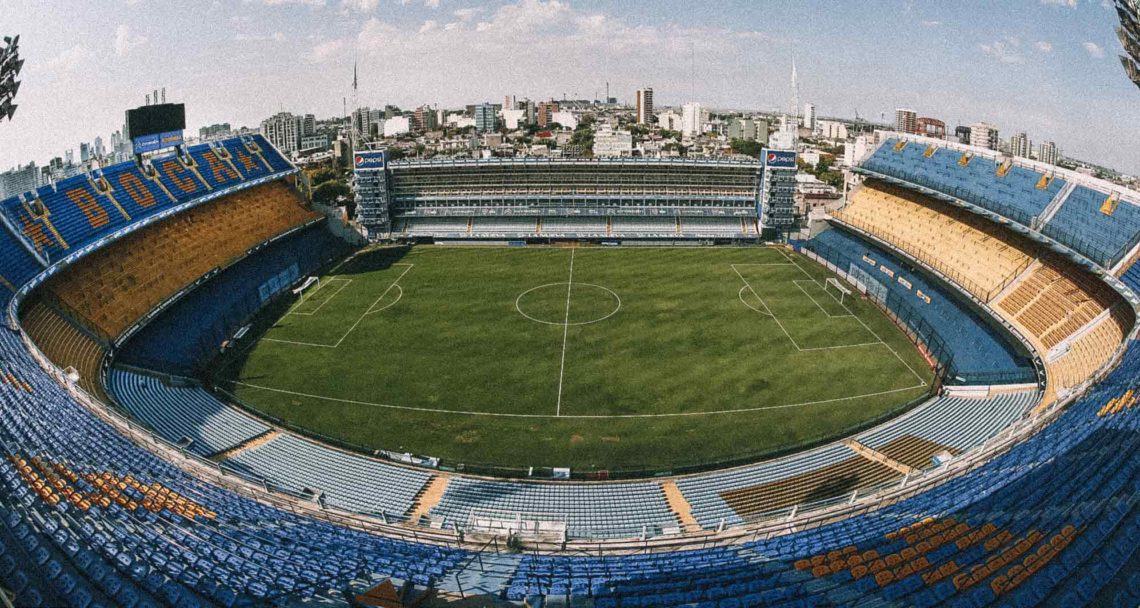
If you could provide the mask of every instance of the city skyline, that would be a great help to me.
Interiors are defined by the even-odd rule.
[[[695,7],[671,0],[647,6],[596,0],[576,2],[530,0],[482,3],[437,0],[250,0],[230,7],[218,2],[189,2],[175,8],[147,0],[127,0],[109,5],[16,0],[9,34],[20,34],[25,65],[16,121],[0,125],[0,169],[49,158],[120,128],[124,109],[141,104],[149,91],[166,86],[168,99],[187,103],[188,130],[220,122],[253,127],[279,110],[339,117],[344,97],[352,104],[353,61],[360,65],[359,105],[395,104],[409,110],[423,104],[458,107],[513,95],[535,99],[602,98],[608,80],[612,96],[632,106],[637,88],[653,87],[658,108],[696,101],[705,107],[774,110],[791,106],[789,74],[793,57],[799,73],[801,102],[814,103],[819,116],[855,117],[890,123],[895,108],[908,107],[953,126],[983,121],[997,125],[1004,137],[1024,130],[1036,141],[1055,140],[1068,155],[1134,174],[1140,173],[1140,150],[1119,143],[1140,140],[1140,109],[1135,89],[1116,62],[1115,13],[1102,1],[1028,0],[1000,9],[972,1],[948,7],[932,3],[889,2],[855,8],[811,2],[756,6],[735,1]]]

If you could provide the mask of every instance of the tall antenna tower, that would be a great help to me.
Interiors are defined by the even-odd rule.
[[[792,116],[791,131],[793,150],[794,150],[798,141],[799,123],[799,86],[795,62],[793,57],[792,64],[791,78],[792,100]]]
[[[352,92],[354,110],[353,115],[349,117],[349,126],[350,142],[353,152],[359,149],[363,139],[363,134],[357,129],[356,125],[355,116],[359,114],[358,91],[358,63],[356,58],[354,57]]]

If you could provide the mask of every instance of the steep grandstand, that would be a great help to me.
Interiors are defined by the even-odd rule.
[[[44,285],[50,296],[110,339],[117,339],[134,323],[174,293],[211,271],[225,266],[254,246],[297,227],[316,220],[321,216],[303,208],[297,196],[283,183],[272,182],[249,188],[187,211],[129,236],[93,253],[86,258],[82,267],[56,274]]]
[[[299,602],[345,605],[385,580],[487,605],[559,598],[594,607],[888,606],[1135,606],[1140,600],[1140,346],[1136,342],[1135,195],[1080,175],[908,135],[886,134],[860,169],[867,178],[818,235],[781,248],[392,248],[354,252],[329,234],[290,186],[292,166],[262,138],[239,138],[103,170],[0,203],[0,301],[7,313],[0,341],[0,583],[21,606],[284,605]],[[690,450],[691,413],[703,403],[763,396],[762,384],[709,384],[740,368],[740,352],[786,365],[764,380],[787,390],[840,390],[853,383],[885,382],[924,397],[919,402],[807,449],[716,470],[607,482],[610,471],[589,471],[592,480],[494,479],[393,446],[368,455],[332,446],[283,421],[256,416],[202,382],[219,349],[245,359],[243,338],[264,318],[288,332],[340,306],[360,300],[349,334],[362,330],[369,358],[331,375],[293,378],[303,384],[368,382],[420,390],[448,377],[490,406],[517,407],[525,395],[503,388],[557,359],[524,341],[549,332],[552,346],[583,338],[583,366],[653,374],[641,407],[672,403],[680,420],[657,451]],[[654,235],[731,241],[755,232],[754,171],[727,162],[708,184],[690,162],[650,170],[621,163],[540,162],[532,174],[516,162],[408,163],[395,231],[431,239]],[[623,285],[622,306],[639,332],[590,335],[570,326],[572,314],[611,312],[603,289],[573,312],[574,281]],[[554,280],[557,290],[527,311],[562,314],[561,323],[478,315],[503,308],[487,292],[519,293]],[[519,348],[472,360],[493,382],[469,380],[431,357],[490,340],[515,340]],[[641,179],[631,207],[661,199],[661,214],[624,213],[620,192],[601,193],[611,177],[618,191]],[[710,443],[741,447],[764,439],[731,419]],[[501,408],[499,425],[521,438],[561,422],[534,422]],[[929,362],[933,394],[904,371],[916,360]],[[430,437],[436,427],[404,409],[411,435]],[[445,308],[421,308],[428,294],[454,294],[463,296]],[[700,358],[668,360],[661,345],[677,343]],[[655,356],[651,364],[620,365],[638,347]],[[578,398],[607,392],[617,381],[579,386]],[[322,286],[301,298],[292,289],[319,274]],[[833,343],[862,333],[886,336],[875,343]],[[813,375],[810,361],[831,359],[838,367]],[[367,326],[381,308],[403,317]],[[384,349],[403,330],[417,340]],[[714,212],[682,213],[680,199]],[[834,417],[837,407],[796,420]],[[306,364],[336,369],[314,353]],[[301,369],[283,357],[274,369]],[[302,397],[275,397],[287,408]],[[589,213],[568,213],[577,199]],[[576,191],[544,191],[566,182]]]
[[[651,158],[604,159],[519,159],[471,160],[404,160],[388,163],[388,175],[394,235],[411,238],[456,239],[530,239],[535,240],[627,238],[737,240],[758,238],[757,215],[759,164],[750,159],[728,160],[699,160]]]

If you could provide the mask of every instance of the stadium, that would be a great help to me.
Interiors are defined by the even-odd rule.
[[[895,131],[877,130],[843,206],[800,233],[790,200],[795,163],[774,150],[759,159],[389,159],[386,150],[361,150],[354,155],[356,203],[370,239],[350,238],[306,196],[305,174],[261,134],[188,145],[162,141],[169,123],[134,160],[103,166],[0,201],[0,409],[0,599],[15,606],[487,605],[662,606],[1135,606],[1140,600],[1140,376],[1140,193],[1089,175],[980,147]],[[1118,1],[1123,29],[1136,24],[1135,6]]]

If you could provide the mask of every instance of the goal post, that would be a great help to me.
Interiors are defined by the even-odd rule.
[[[825,292],[831,294],[841,305],[845,303],[845,297],[851,295],[851,290],[846,287],[836,278],[831,277],[826,279],[825,284]],[[834,292],[839,293],[836,296]]]
[[[306,298],[306,292],[310,286],[315,284],[318,291],[320,288],[320,278],[315,276],[310,276],[298,286],[292,290],[294,295],[299,295],[300,299],[299,303],[304,301]]]

